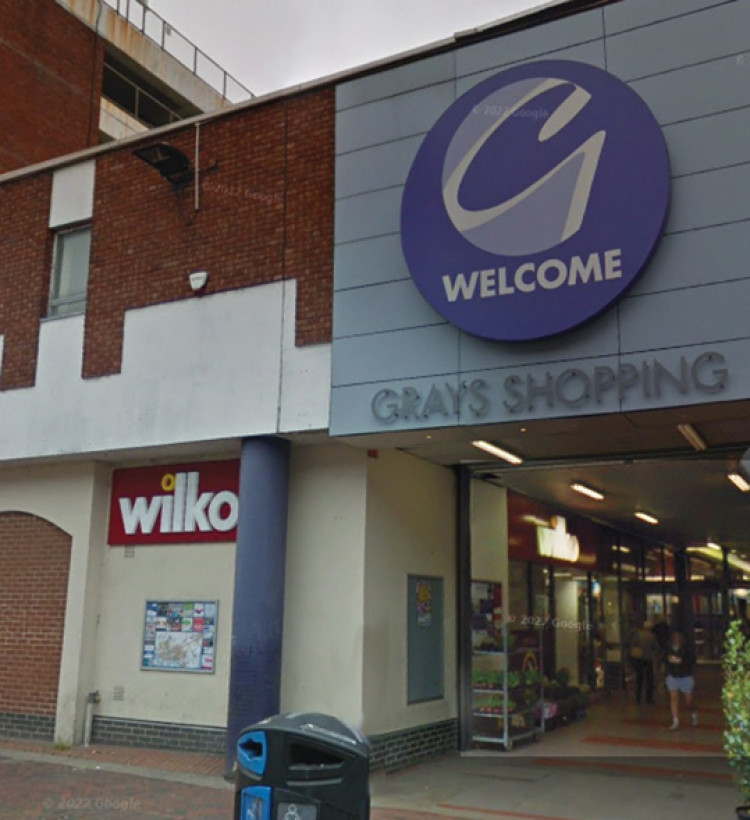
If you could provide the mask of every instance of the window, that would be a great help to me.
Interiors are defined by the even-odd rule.
[[[59,231],[55,238],[48,316],[64,316],[85,312],[88,279],[91,232],[90,225],[70,230]]]

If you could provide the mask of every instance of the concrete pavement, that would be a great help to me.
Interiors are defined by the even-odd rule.
[[[505,752],[479,749],[390,773],[376,772],[371,776],[372,820],[425,820],[436,816],[470,820],[680,820],[732,820],[740,800],[721,749],[721,711],[715,700],[704,700],[699,727],[667,732],[669,717],[664,694],[651,706],[637,706],[624,696],[608,698],[595,705],[584,720],[543,736],[539,741]],[[233,804],[233,784],[222,779],[223,758],[172,751],[103,746],[56,750],[48,744],[0,739],[0,820],[231,820]]]

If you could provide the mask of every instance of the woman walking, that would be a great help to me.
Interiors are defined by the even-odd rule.
[[[698,717],[694,705],[694,696],[695,682],[693,673],[695,661],[694,655],[687,644],[684,635],[678,631],[673,631],[667,648],[666,661],[666,684],[669,692],[672,721],[669,730],[678,730],[680,725],[679,716],[680,692],[684,695],[686,707],[691,710],[691,721],[693,726],[698,726]]]

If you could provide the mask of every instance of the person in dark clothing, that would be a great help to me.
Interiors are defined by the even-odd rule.
[[[656,639],[658,647],[655,666],[661,686],[664,685],[664,680],[666,676],[666,655],[671,633],[666,619],[662,616],[654,625],[651,630]]]
[[[656,639],[649,628],[647,623],[643,622],[640,627],[632,632],[629,638],[629,657],[636,676],[636,703],[641,703],[645,688],[645,702],[651,705],[654,701],[654,662],[658,649]]]
[[[692,725],[697,727],[698,719],[693,700],[695,687],[694,672],[695,658],[682,633],[678,631],[674,631],[671,636],[666,655],[666,670],[667,674],[666,683],[670,696],[670,703],[672,719],[670,730],[679,730],[679,707],[680,693],[684,694],[686,707],[691,710]]]

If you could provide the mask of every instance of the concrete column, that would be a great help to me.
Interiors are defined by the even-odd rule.
[[[226,770],[228,775],[234,766],[237,739],[243,727],[279,712],[283,628],[290,443],[278,438],[260,437],[243,440],[241,455],[238,526],[226,753]]]

